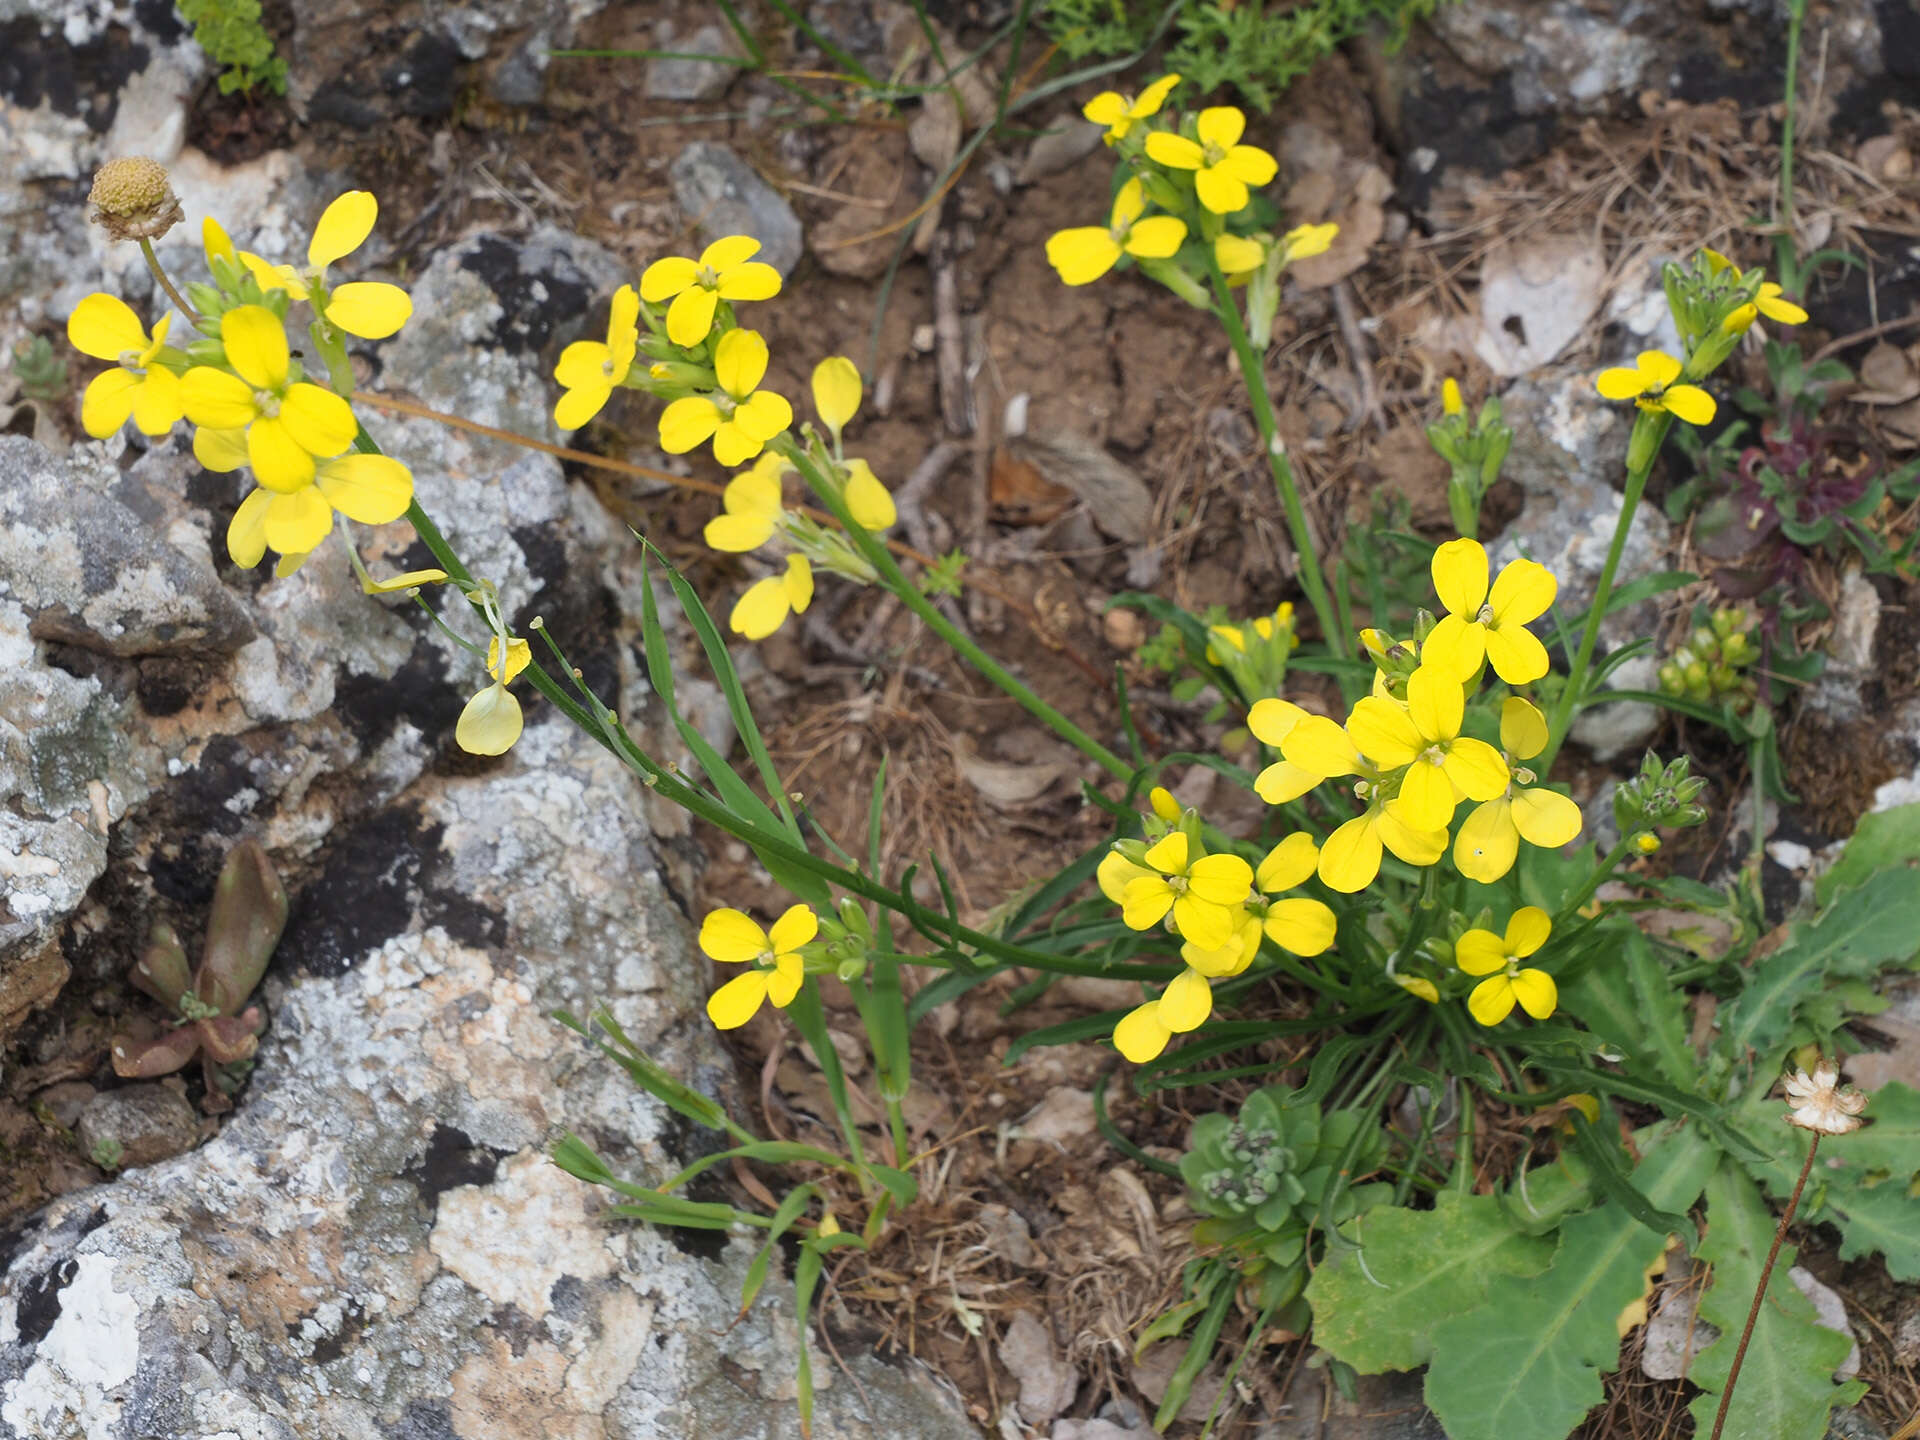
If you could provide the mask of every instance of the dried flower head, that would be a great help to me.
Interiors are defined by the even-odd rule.
[[[1846,1134],[1861,1127],[1859,1116],[1867,1105],[1868,1095],[1852,1086],[1840,1086],[1837,1064],[1823,1057],[1810,1074],[1798,1069],[1783,1082],[1787,1102],[1792,1107],[1787,1119],[1789,1124],[1827,1135]]]
[[[155,240],[183,219],[181,206],[171,187],[166,167],[147,157],[133,156],[109,160],[97,170],[89,193],[90,221],[105,228],[116,240]]]

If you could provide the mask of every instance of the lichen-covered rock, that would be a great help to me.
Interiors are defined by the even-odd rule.
[[[204,1147],[55,1203],[18,1243],[0,1279],[0,1436],[7,1440],[185,1440],[218,1433],[373,1440],[395,1434],[529,1440],[762,1435],[793,1398],[790,1292],[776,1287],[730,1330],[750,1243],[702,1244],[607,1219],[601,1195],[550,1164],[543,1148],[563,1128],[583,1132],[637,1176],[663,1176],[704,1144],[548,1015],[604,1003],[665,1062],[712,1092],[727,1086],[724,1058],[698,1012],[703,979],[686,922],[661,882],[637,783],[600,748],[552,716],[486,775],[424,780],[400,804],[401,822],[346,838],[360,874],[414,873],[416,880],[373,910],[360,887],[310,885],[288,929],[292,950],[319,962],[268,980],[274,1023],[236,1118]],[[857,1387],[821,1364],[821,1436],[970,1437],[964,1415],[922,1377],[867,1357],[853,1361]],[[352,931],[350,951],[310,943]]]
[[[676,202],[688,219],[696,225],[703,244],[732,234],[745,234],[761,242],[759,258],[787,275],[803,254],[803,229],[791,206],[736,153],[725,145],[702,141],[687,145],[671,164],[670,171]]]
[[[82,1152],[106,1169],[129,1169],[154,1164],[191,1148],[200,1136],[200,1119],[178,1086],[141,1082],[94,1095],[82,1110],[76,1128]]]

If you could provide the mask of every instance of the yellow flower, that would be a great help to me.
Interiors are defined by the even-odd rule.
[[[1175,931],[1204,950],[1219,950],[1235,932],[1235,909],[1248,897],[1253,879],[1253,868],[1238,856],[1223,853],[1192,858],[1187,834],[1174,830],[1145,852],[1144,860],[1151,872],[1128,881],[1121,901],[1123,921],[1134,930],[1147,930],[1157,925],[1171,913]]]
[[[1182,944],[1181,956],[1190,968],[1209,978],[1225,978],[1244,973],[1258,953],[1263,931],[1261,918],[1245,908],[1235,908],[1232,917],[1232,927],[1227,940],[1222,946],[1208,951],[1188,940]]]
[[[219,222],[209,215],[203,218],[202,232],[203,244],[203,253],[210,269],[215,260],[223,260],[238,267],[239,261],[232,240]]]
[[[1150,789],[1148,798],[1151,810],[1159,819],[1169,824],[1177,823],[1181,816],[1182,810],[1178,801],[1171,792],[1164,787],[1155,786]]]
[[[1488,590],[1489,563],[1485,549],[1476,540],[1461,538],[1438,546],[1430,567],[1438,598],[1448,612],[1425,640],[1421,653],[1422,664],[1433,664],[1463,681],[1472,677],[1485,657],[1507,685],[1525,685],[1544,676],[1550,666],[1545,647],[1525,626],[1546,612],[1557,596],[1557,580],[1545,567],[1530,559],[1517,559],[1507,564]]]
[[[1338,233],[1338,225],[1333,223],[1300,225],[1286,233],[1282,240],[1287,264],[1300,259],[1312,258],[1326,252],[1331,246]]]
[[[1346,727],[1353,744],[1383,770],[1406,768],[1390,810],[1413,831],[1439,831],[1450,825],[1459,800],[1487,801],[1506,790],[1511,778],[1507,764],[1490,744],[1459,734],[1464,717],[1464,693],[1459,679],[1435,666],[1422,666],[1408,679],[1406,705],[1371,695],[1356,702]]]
[[[729,623],[731,629],[752,641],[764,639],[779,629],[790,613],[803,613],[811,603],[814,587],[811,564],[805,555],[789,554],[785,572],[759,580],[743,594],[731,612]]]
[[[1154,81],[1142,91],[1136,100],[1114,91],[1101,92],[1083,107],[1083,115],[1088,121],[1108,127],[1104,140],[1109,146],[1126,137],[1136,123],[1158,113],[1168,95],[1180,82],[1179,74],[1169,74]]]
[[[703,533],[709,547],[728,553],[745,553],[756,549],[773,536],[783,512],[781,479],[788,462],[776,452],[764,452],[750,470],[742,472],[729,481],[723,493],[723,514],[708,522]]]
[[[562,430],[576,430],[588,423],[604,406],[614,389],[625,382],[637,350],[639,298],[631,285],[622,285],[612,297],[606,342],[580,340],[566,346],[553,372],[565,391],[554,410],[555,425]]]
[[[1384,795],[1384,774],[1358,747],[1349,732],[1327,717],[1305,716],[1288,731],[1281,746],[1283,756],[1296,772],[1321,779],[1348,776],[1360,777],[1354,792],[1367,803],[1364,813],[1338,826],[1321,847],[1316,871],[1324,884],[1344,894],[1362,890],[1377,876],[1385,849],[1410,865],[1431,866],[1445,853],[1448,836],[1445,830],[1417,830],[1405,822]]]
[[[1635,368],[1614,367],[1602,371],[1596,379],[1596,387],[1604,397],[1614,400],[1633,399],[1640,409],[1652,412],[1665,411],[1695,426],[1705,426],[1713,420],[1717,409],[1716,403],[1706,391],[1690,384],[1676,384],[1684,369],[1681,362],[1659,350],[1646,350],[1637,355]]]
[[[1320,901],[1303,897],[1257,898],[1249,902],[1248,911],[1256,917],[1265,936],[1281,948],[1299,956],[1310,957],[1326,952],[1336,937],[1336,918],[1332,910]],[[1274,846],[1255,870],[1255,885],[1261,897],[1277,896],[1302,884],[1317,871],[1319,849],[1311,834],[1296,832]]]
[[[1128,180],[1115,196],[1109,227],[1089,226],[1055,232],[1046,243],[1046,255],[1064,283],[1075,286],[1091,283],[1107,273],[1125,253],[1140,258],[1164,259],[1175,254],[1186,238],[1186,224],[1174,216],[1160,215],[1144,218],[1148,203],[1142,182],[1137,177]]]
[[[1284,752],[1284,742],[1295,726],[1311,717],[1300,706],[1275,698],[1265,698],[1255,703],[1248,712],[1248,728],[1263,745]],[[1284,758],[1263,769],[1256,778],[1255,788],[1261,799],[1269,804],[1278,805],[1298,798],[1329,777],[1325,774],[1316,774]]]
[[[838,442],[842,430],[858,410],[864,392],[859,372],[851,360],[843,356],[831,356],[816,364],[811,379],[811,388],[816,412]]]
[[[1580,809],[1570,798],[1548,789],[1531,787],[1534,773],[1512,762],[1531,758],[1544,750],[1550,734],[1542,712],[1520,696],[1505,699],[1501,714],[1501,743],[1513,774],[1513,783],[1500,795],[1479,805],[1463,823],[1454,842],[1454,863],[1461,873],[1480,883],[1492,883],[1507,874],[1516,860],[1520,839],[1541,848],[1557,849],[1577,837],[1584,821]]]
[[[718,988],[707,1002],[707,1015],[717,1028],[727,1030],[746,1024],[768,998],[778,1008],[784,1008],[797,996],[804,978],[803,948],[818,935],[818,920],[810,906],[797,904],[784,911],[767,933],[745,913],[727,907],[707,914],[699,934],[699,947],[708,957],[720,963],[747,964],[754,967]]]
[[[1551,976],[1537,968],[1521,968],[1519,961],[1536,953],[1551,935],[1551,919],[1538,907],[1528,906],[1513,912],[1503,938],[1483,929],[1469,929],[1455,943],[1456,964],[1468,975],[1486,977],[1470,994],[1467,1007],[1475,1020],[1487,1027],[1498,1025],[1510,1014],[1516,1003],[1537,1021],[1549,1018],[1557,1006],[1557,987]]]
[[[1453,377],[1447,377],[1443,382],[1442,392],[1443,410],[1447,416],[1458,416],[1464,414],[1464,403],[1459,385]]]
[[[505,663],[502,667],[500,639],[497,635],[489,642],[486,666],[495,683],[473,696],[464,708],[456,724],[455,740],[467,753],[495,756],[505,753],[523,733],[522,707],[506,686],[531,662],[530,646],[524,639],[510,638],[506,648]]]
[[[1149,135],[1145,143],[1148,157],[1162,166],[1195,172],[1196,193],[1202,205],[1213,214],[1230,215],[1245,207],[1250,197],[1248,188],[1267,185],[1277,174],[1277,161],[1266,151],[1239,143],[1245,128],[1245,114],[1235,107],[1211,107],[1201,111],[1196,120],[1197,140],[1160,130]]]
[[[129,305],[112,295],[97,292],[82,299],[68,319],[67,334],[74,347],[89,357],[116,362],[117,368],[101,372],[88,385],[82,401],[82,424],[89,435],[99,439],[112,435],[131,417],[140,431],[150,436],[164,435],[183,417],[180,376],[153,361],[165,343],[173,315],[163,315],[150,337]]]
[[[231,371],[201,365],[188,370],[182,382],[183,412],[194,424],[215,430],[244,430],[248,460],[261,484],[279,493],[298,493],[314,481],[316,459],[338,455],[352,444],[359,428],[346,401],[320,385],[291,381],[290,356],[282,321],[264,306],[242,305],[228,311],[221,319],[221,334]]]
[[[1214,261],[1228,282],[1242,281],[1265,264],[1267,256],[1266,246],[1254,238],[1223,233],[1214,240]]]
[[[318,546],[332,531],[334,511],[365,524],[386,524],[405,515],[412,501],[412,479],[407,467],[391,457],[353,452],[319,464],[312,485],[287,494],[260,487],[247,494],[231,519],[226,536],[231,558],[242,568],[253,568],[269,547],[286,558],[275,573],[283,576],[298,568],[298,560]],[[221,472],[238,469],[246,456],[240,432],[203,430],[196,432],[194,453],[204,468]],[[411,572],[404,586],[394,581],[388,589],[426,583],[422,576],[445,579],[443,572]]]
[[[1641,855],[1651,855],[1658,852],[1662,843],[1657,835],[1650,832],[1644,832],[1634,837],[1633,846]]]
[[[856,457],[847,462],[847,475],[841,495],[852,517],[861,528],[874,533],[884,532],[898,522],[897,508],[889,491],[875,475],[866,461]]]
[[[1212,1011],[1211,987],[1206,977],[1193,969],[1187,968],[1171,981],[1161,995],[1136,1008],[1117,1024],[1113,1033],[1114,1046],[1127,1059],[1136,1064],[1148,1062],[1162,1054],[1173,1033],[1188,1033],[1204,1022]]]
[[[336,328],[364,339],[385,339],[398,331],[413,312],[410,297],[398,286],[374,282],[352,282],[329,288],[326,284],[327,268],[359,247],[370,234],[378,215],[377,200],[369,191],[360,190],[343,193],[327,206],[310,239],[307,268],[302,272],[289,265],[273,265],[249,252],[238,252],[238,259],[254,276],[263,289],[283,289],[296,301],[307,301]],[[203,224],[203,241],[211,244],[214,237]],[[222,230],[218,236],[232,254],[231,244]]]
[[[1743,333],[1751,327],[1757,317],[1762,316],[1784,324],[1795,325],[1806,323],[1809,314],[1801,307],[1783,298],[1782,287],[1775,282],[1763,282],[1755,301],[1742,305],[1728,315],[1721,328],[1729,334]]]
[[[720,238],[705,248],[697,261],[677,256],[656,260],[641,274],[640,297],[653,305],[671,299],[666,318],[667,335],[677,346],[690,347],[704,343],[711,329],[719,301],[755,301],[773,298],[781,289],[780,272],[771,265],[750,259],[761,247],[758,241],[742,234]]]
[[[669,454],[686,453],[711,437],[715,458],[725,467],[738,466],[760,454],[766,443],[786,429],[793,419],[791,405],[776,393],[757,389],[768,367],[769,353],[765,340],[756,332],[738,328],[725,333],[716,344],[713,359],[718,388],[712,394],[679,398],[667,406],[659,421],[660,445]]]

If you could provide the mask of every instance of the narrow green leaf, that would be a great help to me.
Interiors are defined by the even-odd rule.
[[[791,1190],[772,1216],[767,1237],[749,1265],[741,1293],[740,1314],[744,1315],[751,1307],[766,1279],[776,1244],[805,1210],[819,1188],[810,1181]]]
[[[808,1163],[819,1164],[832,1169],[846,1168],[845,1159],[815,1147],[798,1142],[780,1141],[757,1141],[700,1157],[657,1188],[663,1191],[672,1191],[680,1188],[715,1166],[735,1158],[780,1165]]]
[[[916,1179],[908,1173],[886,1165],[870,1163],[864,1168],[892,1196],[897,1205],[903,1209],[914,1203],[918,1196],[918,1184]]]

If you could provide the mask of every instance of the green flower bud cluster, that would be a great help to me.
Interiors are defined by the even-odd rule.
[[[1704,249],[1684,265],[1671,261],[1662,268],[1662,280],[1669,307],[1686,351],[1685,378],[1695,382],[1705,378],[1719,367],[1739,343],[1752,317],[1752,310],[1764,282],[1764,270],[1757,268],[1743,273],[1714,251]]]
[[[1460,536],[1477,539],[1479,510],[1485,494],[1497,480],[1515,434],[1503,421],[1499,397],[1489,395],[1476,416],[1469,417],[1460,402],[1457,385],[1449,378],[1444,392],[1446,413],[1440,421],[1426,428],[1430,445],[1451,467],[1448,497],[1451,518]]]
[[[1677,648],[1659,670],[1659,686],[1664,693],[1706,704],[1727,703],[1737,714],[1750,709],[1758,694],[1758,683],[1751,670],[1760,657],[1752,637],[1753,615],[1743,607],[1736,606],[1717,609],[1707,624],[1696,627],[1686,641]]]
[[[809,969],[831,969],[842,982],[851,983],[865,973],[875,944],[875,936],[871,921],[864,907],[851,896],[841,898],[837,906],[837,916],[829,914],[820,917],[820,938],[802,950],[809,960]]]
[[[1282,602],[1272,616],[1260,616],[1244,622],[1210,624],[1208,628],[1207,660],[1230,674],[1242,697],[1249,701],[1282,693],[1288,659],[1298,643],[1295,633],[1294,608],[1290,602]]]
[[[1700,825],[1707,817],[1707,809],[1696,802],[1708,783],[1703,778],[1690,776],[1690,759],[1684,755],[1664,764],[1651,751],[1645,755],[1639,774],[1617,787],[1613,803],[1616,824],[1624,840],[1659,828],[1674,829]]]

